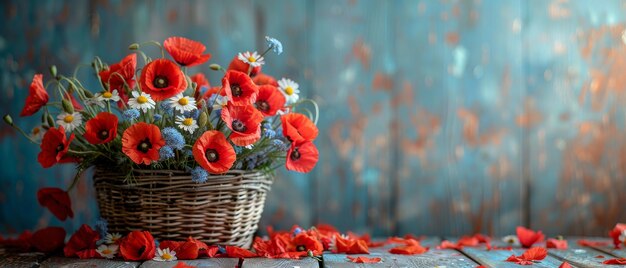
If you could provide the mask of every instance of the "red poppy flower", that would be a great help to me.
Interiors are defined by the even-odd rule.
[[[569,263],[565,262],[564,262],[558,267],[561,268],[572,268],[572,267]]]
[[[284,96],[275,86],[268,85],[264,85],[259,87],[259,93],[257,97],[255,105],[258,110],[265,116],[275,116],[278,110],[284,107],[286,100]]]
[[[37,193],[37,198],[40,205],[47,208],[59,219],[63,221],[74,216],[71,206],[71,201],[67,192],[61,189],[57,188],[41,188]]]
[[[616,249],[619,249],[622,242],[621,242],[619,238],[622,233],[622,232],[626,230],[626,224],[622,223],[617,223],[615,227],[609,232],[609,236],[613,239],[613,243]]]
[[[147,64],[142,71],[140,78],[141,87],[142,91],[147,93],[156,101],[161,101],[176,95],[184,91],[188,85],[185,77],[177,65],[172,61],[165,59],[157,59]]]
[[[241,146],[245,146],[253,144],[260,139],[260,124],[263,119],[263,114],[256,109],[252,105],[242,106],[237,106],[229,105],[224,109],[222,109],[221,118],[232,131],[230,138],[235,145]]]
[[[321,242],[315,237],[304,232],[300,232],[293,240],[293,244],[296,251],[303,251],[305,252],[312,251],[314,255],[320,255],[323,251],[323,246]]]
[[[198,100],[200,96],[201,90],[204,87],[208,89],[210,86],[209,82],[205,75],[201,73],[198,73],[190,77],[191,81],[197,85],[194,89],[194,93],[193,97],[197,100]]]
[[[551,238],[546,240],[546,247],[548,248],[563,249],[567,249],[568,247],[568,245],[567,240],[562,240]]]
[[[202,168],[213,174],[219,174],[228,171],[232,166],[236,159],[236,155],[234,149],[221,131],[212,130],[204,132],[202,136],[196,140],[193,146],[192,151],[194,158]]]
[[[249,76],[244,73],[236,71],[227,71],[226,75],[222,78],[222,91],[229,99],[232,104],[238,106],[246,106],[255,103],[257,98],[259,89],[252,81]]]
[[[277,87],[279,86],[277,81],[274,77],[261,73],[260,73],[255,76],[252,79],[255,84],[259,86],[264,85],[271,85]]]
[[[517,235],[521,245],[526,248],[532,247],[531,246],[536,243],[543,241],[545,237],[543,233],[540,231],[536,232],[532,230],[525,228],[519,225],[516,229]]]
[[[65,130],[62,125],[57,128],[52,127],[45,133],[40,146],[41,151],[38,155],[38,161],[44,168],[48,168],[59,162],[63,163],[68,161],[68,157],[66,157],[66,154],[69,149],[70,144],[74,138],[73,132],[68,139],[65,135]]]
[[[183,66],[187,66],[189,67],[198,65],[206,62],[211,58],[211,54],[203,54],[206,48],[202,43],[182,37],[171,37],[164,40],[163,46],[168,52],[176,62]]]
[[[168,248],[172,251],[175,251],[177,259],[186,260],[190,260],[197,259],[199,254],[199,249],[198,244],[192,241],[185,241],[181,242],[171,241],[162,241],[159,245],[159,249],[164,249]]]
[[[238,58],[237,54],[230,63],[227,69],[230,71],[231,70],[242,72],[247,75],[250,66],[249,64],[242,61],[242,60],[238,59]],[[258,67],[253,67],[251,71],[250,72],[250,76],[253,77],[257,75],[261,70],[261,66],[256,66]]]
[[[135,164],[144,164],[148,165],[153,161],[159,160],[159,149],[166,144],[162,137],[159,129],[156,125],[140,122],[131,126],[124,131],[122,138],[122,150]]]
[[[290,113],[285,115],[281,116],[281,119],[283,131],[283,135],[293,142],[312,141],[317,137],[319,131],[315,124],[306,116],[302,114],[296,113]]]
[[[41,109],[41,107],[45,106],[49,100],[49,96],[44,87],[42,78],[42,74],[35,74],[29,88],[29,94],[26,99],[25,105],[21,111],[20,116],[28,116],[32,115]]]
[[[287,170],[295,171],[302,173],[307,173],[311,171],[315,166],[318,161],[319,157],[319,152],[315,145],[311,142],[303,142],[299,143],[292,143],[291,147],[287,153],[285,166]]]
[[[201,256],[209,256],[209,252],[212,248],[207,245],[207,244],[192,237],[188,237],[187,242],[190,242],[195,243],[198,249],[198,255]]]
[[[239,247],[233,246],[226,246],[225,248],[227,256],[233,258],[250,258],[257,257],[257,254],[254,253],[250,251]]]
[[[117,136],[118,118],[114,114],[106,112],[101,112],[93,118],[87,121],[85,127],[85,132],[84,136],[87,141],[92,144],[100,144],[107,143],[113,140]]]
[[[626,258],[615,258],[613,259],[608,259],[602,262],[603,264],[607,264],[626,265]]]
[[[81,256],[87,256],[89,251],[96,249],[96,242],[100,239],[100,235],[90,227],[84,223],[70,238],[64,248],[64,254],[66,257]]]
[[[346,256],[350,261],[350,262],[357,263],[377,263],[381,262],[382,259],[378,257],[371,258],[364,256],[360,256],[356,257]]]
[[[127,90],[133,89],[135,85],[135,73],[137,62],[137,57],[134,53],[128,55],[124,58],[118,63],[110,65],[108,69],[100,71],[99,76],[101,80],[104,85],[108,86],[109,91],[117,90],[121,99],[124,101],[117,104],[121,106],[128,101]]]
[[[126,260],[138,261],[141,260],[148,260],[153,258],[155,254],[156,249],[153,237],[149,232],[145,231],[133,231],[121,240],[119,249],[120,251],[120,255]]]
[[[61,227],[47,227],[37,231],[33,233],[29,240],[30,244],[39,252],[50,253],[62,248],[63,248],[66,234],[66,231]]]
[[[0,245],[4,246],[5,247],[13,248],[19,251],[24,252],[30,251],[31,247],[32,249],[31,239],[33,235],[30,231],[26,230],[21,233],[17,238],[11,239],[0,239]]]

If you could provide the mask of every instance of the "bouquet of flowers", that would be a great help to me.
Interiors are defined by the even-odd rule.
[[[220,85],[212,86],[203,73],[188,75],[189,68],[206,63],[211,57],[200,42],[181,37],[170,37],[161,44],[157,42],[129,45],[132,53],[117,63],[106,65],[97,56],[91,65],[99,83],[99,90],[92,92],[76,76],[78,68],[71,77],[57,74],[56,67],[50,67],[52,79],[44,84],[43,74],[35,74],[29,89],[29,94],[20,116],[32,116],[41,111],[41,124],[28,134],[15,124],[11,116],[6,115],[3,120],[42,148],[37,160],[43,168],[48,168],[58,163],[77,163],[77,175],[69,188],[75,184],[81,172],[93,165],[119,170],[127,174],[126,183],[132,183],[134,169],[159,169],[182,170],[189,172],[194,182],[203,183],[213,174],[221,174],[231,170],[258,170],[270,172],[284,163],[286,169],[301,172],[311,172],[318,160],[318,151],[313,142],[319,133],[316,124],[318,113],[317,105],[313,100],[299,98],[299,84],[287,78],[277,79],[261,72],[267,52],[282,53],[282,44],[274,38],[266,37],[267,47],[263,53],[245,52],[236,55],[226,69],[217,64],[211,64],[210,69],[224,74]],[[153,59],[141,50],[146,46],[157,46],[161,51],[160,57]]]

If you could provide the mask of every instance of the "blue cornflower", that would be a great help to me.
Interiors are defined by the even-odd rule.
[[[239,170],[243,167],[243,163],[242,161],[238,161],[234,164],[234,168],[232,169]]]
[[[165,127],[161,132],[162,135],[167,145],[179,150],[183,148],[185,144],[185,140],[183,136],[179,131],[172,127]]]
[[[221,254],[226,254],[226,249],[223,247],[219,245],[218,246],[218,252]]]
[[[279,55],[283,52],[283,48],[282,43],[278,40],[274,38],[267,36],[265,37],[268,47],[270,48],[276,53]]]
[[[139,110],[132,108],[134,109],[128,109],[123,112],[123,115],[126,120],[131,121],[137,119],[140,115],[140,114]]]
[[[277,150],[282,151],[287,151],[288,149],[288,147],[286,143],[279,139],[275,139],[271,141],[272,144]]]
[[[298,227],[294,229],[293,234],[295,236],[302,232],[303,230],[299,227]]]
[[[268,122],[266,122],[262,124],[262,128],[267,129],[272,129],[272,127],[270,123]]]
[[[264,132],[263,133],[264,137],[269,138],[270,138],[270,139],[275,137],[276,133],[274,130],[270,129],[264,129]]]
[[[104,238],[108,232],[108,223],[105,219],[101,218],[98,218],[96,221],[94,226],[96,230],[100,235],[101,238]]]
[[[186,111],[184,114],[185,117],[188,118],[192,118],[197,120],[200,113],[200,110],[196,109],[191,111]]]
[[[168,114],[172,114],[173,112],[173,108],[169,103],[164,101],[163,103],[162,101],[160,105],[161,107],[164,111],[164,112]]]
[[[243,147],[235,145],[233,147],[236,154],[241,154],[243,151]]]
[[[162,115],[158,114],[154,114],[153,119],[154,117],[154,121],[160,121],[162,119]]]
[[[159,149],[160,160],[164,160],[169,159],[174,157],[175,155],[174,151],[172,147],[168,145],[164,145],[166,146],[161,147],[160,151]]]
[[[154,239],[155,247],[158,248],[159,248],[160,242],[156,239]]]
[[[202,183],[206,182],[208,178],[208,174],[206,170],[205,170],[201,167],[195,167],[191,172],[192,177],[192,181],[198,183]]]
[[[246,168],[248,170],[253,170],[257,165],[257,157],[253,155],[251,156],[246,157],[246,163],[247,161]]]

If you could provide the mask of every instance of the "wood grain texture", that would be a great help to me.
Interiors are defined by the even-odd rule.
[[[304,258],[299,260],[285,259],[278,259],[256,258],[248,258],[243,261],[242,268],[292,268],[296,267],[303,268],[318,268],[319,266],[318,261],[311,258]]]
[[[2,252],[0,255],[0,266],[5,267],[25,268],[38,267],[41,261],[48,257],[42,253],[20,253]],[[4,249],[0,249],[0,250],[4,251]]]
[[[54,268],[58,267],[77,268],[87,267],[100,268],[135,268],[140,266],[141,262],[129,262],[121,260],[92,259],[64,258],[66,257],[51,257],[42,262],[40,267],[45,268]]]
[[[601,262],[606,258],[612,258],[603,252],[598,251],[592,248],[578,246],[575,239],[568,239],[568,249],[560,250],[562,249],[548,249],[549,255],[554,257],[562,261],[565,261],[577,267],[587,267],[591,268],[600,267],[606,267]]]
[[[239,259],[235,258],[211,258],[207,259],[185,260],[182,260],[171,262],[147,261],[142,263],[140,267],[143,268],[170,268],[176,265],[177,263],[182,262],[187,265],[194,266],[198,268],[203,267],[227,267],[231,268],[236,267],[239,263]]]
[[[494,250],[488,251],[483,248],[464,247],[462,252],[478,262],[478,263],[487,267],[510,268],[516,267],[520,267],[519,265],[512,262],[506,262],[506,260],[509,256],[513,255],[520,256],[524,251],[523,249],[503,250]],[[539,262],[533,264],[533,267],[557,267],[563,262],[556,258],[549,255],[543,260]]]

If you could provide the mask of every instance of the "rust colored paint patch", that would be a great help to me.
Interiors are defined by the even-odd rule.
[[[473,111],[463,108],[459,108],[457,111],[457,115],[459,119],[463,121],[463,126],[462,133],[465,141],[471,146],[479,146],[484,145],[489,143],[494,144],[499,144],[501,140],[505,133],[505,130],[489,129],[483,133],[479,133],[479,118],[477,114]]]
[[[374,91],[381,90],[387,91],[391,91],[392,90],[394,85],[393,78],[390,76],[386,74],[379,72],[377,72],[374,76],[372,83],[372,87]]]
[[[352,48],[352,52],[351,56],[357,59],[363,67],[364,69],[369,70],[370,66],[372,52],[370,46],[363,41],[363,39],[359,38],[353,43]]]
[[[447,43],[451,45],[456,45],[459,43],[460,37],[458,33],[456,32],[450,32],[446,34],[446,39],[445,37],[446,43]]]

